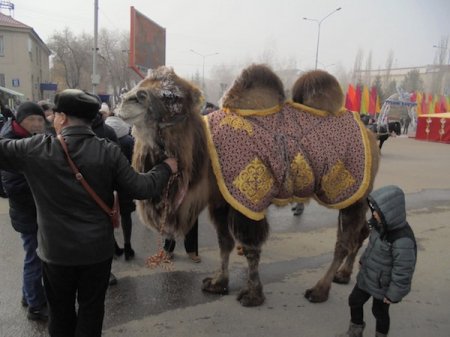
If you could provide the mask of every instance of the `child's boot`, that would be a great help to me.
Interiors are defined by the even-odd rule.
[[[365,323],[364,323],[361,325],[355,324],[351,322],[350,323],[349,328],[347,332],[342,334],[337,335],[336,337],[363,337],[363,331],[365,327]]]

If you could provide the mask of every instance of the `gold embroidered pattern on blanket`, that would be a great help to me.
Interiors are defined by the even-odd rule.
[[[299,153],[295,157],[290,166],[290,173],[291,177],[294,177],[294,186],[295,190],[302,190],[309,185],[314,182],[314,179],[312,170],[305,158]]]
[[[221,126],[226,125],[228,125],[237,130],[242,130],[246,131],[248,135],[252,136],[253,134],[253,130],[252,126],[249,122],[242,118],[238,116],[234,115],[227,115],[220,123]]]
[[[233,182],[233,185],[239,189],[253,204],[258,204],[270,190],[273,184],[273,179],[269,171],[259,158],[255,158],[252,162],[247,165]]]
[[[329,173],[325,174],[322,179],[322,188],[328,198],[333,199],[338,198],[336,197],[345,192],[348,188],[355,184],[356,181],[351,174],[345,167],[345,166],[341,160],[337,160],[339,161],[330,169]]]

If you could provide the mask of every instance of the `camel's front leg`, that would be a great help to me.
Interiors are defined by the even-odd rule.
[[[208,277],[203,280],[202,290],[207,292],[219,294],[228,294],[229,272],[229,264],[230,254],[234,247],[234,240],[228,228],[228,224],[223,220],[226,220],[219,216],[215,217],[213,215],[213,220],[215,221],[220,251],[221,265],[220,270],[212,277]]]
[[[228,294],[229,273],[228,271],[230,251],[226,250],[225,251],[221,249],[221,269],[212,277],[208,277],[203,279],[202,288],[203,291],[213,293],[220,294],[224,294],[222,295]]]
[[[358,252],[362,245],[364,241],[369,235],[369,229],[366,222],[364,222],[364,226],[360,229],[359,238],[356,242],[357,243],[348,248],[349,251],[348,255],[343,265],[339,269],[334,277],[333,282],[340,284],[348,284],[350,280],[353,269],[354,263]]]
[[[259,277],[259,265],[261,249],[259,248],[251,248],[243,247],[243,251],[248,263],[248,275],[247,286],[241,290],[237,298],[243,306],[257,306],[261,305],[265,301],[265,297],[263,293],[263,287]]]

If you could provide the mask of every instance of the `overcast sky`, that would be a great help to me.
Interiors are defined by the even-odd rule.
[[[340,67],[352,68],[358,50],[362,50],[365,57],[372,51],[372,68],[384,68],[390,49],[394,54],[394,67],[420,66],[434,63],[437,48],[433,48],[442,38],[450,35],[450,0],[189,0],[134,0],[99,0],[99,28],[124,31],[129,31],[130,5],[166,29],[167,46],[166,63],[174,67],[176,72],[189,76],[197,71],[201,72],[203,59],[189,50],[193,49],[201,55],[219,54],[205,57],[205,77],[213,65],[240,65],[261,61],[263,55],[269,53],[280,62],[295,62],[298,69],[305,70],[314,68],[318,27],[317,22],[303,20],[303,17],[320,20],[339,7],[343,8],[325,19],[321,25],[319,57],[319,67],[331,71]],[[9,0],[15,4],[14,18],[34,28],[41,38],[46,42],[54,31],[61,31],[67,26],[76,33],[85,32],[93,34],[94,26],[94,0],[33,0]]]

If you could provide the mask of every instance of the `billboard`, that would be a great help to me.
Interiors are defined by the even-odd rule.
[[[148,69],[153,69],[165,64],[166,42],[166,30],[138,11],[132,6],[130,10],[131,23],[130,28],[130,42],[129,65],[131,68],[143,78],[146,76]]]

